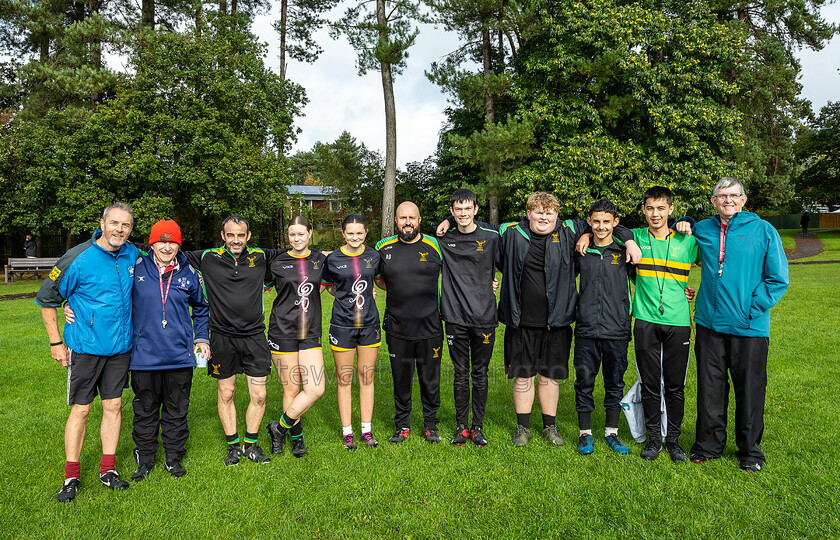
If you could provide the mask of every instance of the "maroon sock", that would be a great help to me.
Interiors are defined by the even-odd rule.
[[[103,454],[100,463],[100,475],[104,475],[106,473],[111,470],[115,470],[115,454]]]
[[[80,462],[76,461],[66,461],[65,468],[65,480],[76,478],[76,479],[80,478]]]

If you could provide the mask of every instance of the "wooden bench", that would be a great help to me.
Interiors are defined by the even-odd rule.
[[[57,258],[9,258],[8,263],[5,267],[5,282],[8,283],[14,281],[14,274],[33,273],[33,274],[48,273],[55,265],[59,259]]]

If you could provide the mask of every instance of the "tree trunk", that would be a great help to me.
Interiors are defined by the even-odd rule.
[[[92,68],[98,71],[102,69],[102,54],[101,41],[95,38],[91,40],[90,47],[90,59]],[[100,5],[97,0],[89,0],[89,14],[92,15],[98,12]],[[96,104],[100,102],[101,98],[101,93],[97,90],[93,90],[91,94],[91,100],[92,104]]]
[[[231,14],[236,13],[237,11],[237,0],[231,0]]]
[[[392,72],[390,62],[380,60],[380,69],[382,81],[385,108],[386,130],[386,141],[385,172],[382,205],[382,211],[381,238],[392,236],[394,229],[395,195],[396,173],[396,119]],[[385,7],[385,0],[377,0],[377,20],[379,27],[379,35],[382,42],[388,42],[388,31]]]
[[[485,127],[491,130],[495,122],[495,111],[493,94],[490,87],[490,79],[492,72],[492,66],[491,59],[492,53],[490,37],[489,16],[483,14],[482,37],[482,47],[485,102]],[[498,191],[499,169],[496,158],[491,158],[487,164],[488,209],[490,223],[499,224]]]
[[[155,23],[155,5],[154,0],[142,0],[142,15],[141,24],[146,27],[154,29]]]
[[[220,0],[219,5],[219,12],[222,13],[227,13],[227,0]]]
[[[285,81],[286,77],[286,33],[287,35],[286,26],[287,20],[288,0],[281,0],[280,27],[281,27],[280,34],[280,78]]]

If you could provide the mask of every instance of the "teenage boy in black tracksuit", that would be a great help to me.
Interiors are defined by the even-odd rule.
[[[576,315],[574,356],[576,404],[580,431],[578,452],[584,456],[594,452],[591,419],[591,414],[595,407],[593,393],[596,377],[602,364],[605,393],[604,404],[606,415],[605,441],[612,450],[620,454],[628,454],[629,450],[617,436],[624,384],[623,377],[628,366],[627,350],[630,339],[631,322],[630,292],[628,274],[633,267],[626,263],[626,250],[623,244],[613,239],[613,229],[619,222],[616,206],[606,198],[593,203],[587,221],[592,229],[593,239],[585,254],[575,253],[575,269],[580,278]]]

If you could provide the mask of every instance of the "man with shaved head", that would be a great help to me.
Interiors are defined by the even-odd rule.
[[[437,411],[440,405],[440,373],[443,331],[439,309],[438,285],[442,264],[442,258],[437,239],[421,234],[418,229],[421,221],[418,206],[408,201],[399,205],[396,212],[397,235],[381,240],[375,247],[380,253],[380,268],[376,283],[381,288],[387,290],[385,315],[383,322],[392,370],[395,405],[395,433],[388,441],[395,444],[405,441],[410,435],[411,398],[415,367],[419,378],[424,420],[424,436],[429,443],[436,444],[442,441],[437,429]]]

